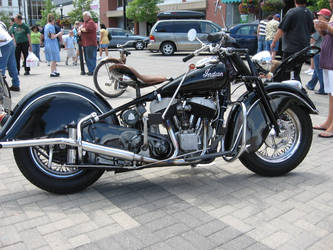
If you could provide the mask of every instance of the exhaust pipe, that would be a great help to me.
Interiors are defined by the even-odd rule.
[[[136,154],[132,152],[120,149],[108,147],[91,143],[84,141],[83,140],[81,146],[83,150],[96,153],[101,154],[112,157],[119,158],[126,160],[133,161],[139,161],[149,163],[153,163],[158,162],[158,160],[148,157]],[[18,141],[0,142],[0,148],[11,148],[28,147],[34,146],[57,145],[66,145],[74,147],[79,147],[78,143],[74,140],[69,138],[54,138],[50,139],[42,139],[22,140]]]

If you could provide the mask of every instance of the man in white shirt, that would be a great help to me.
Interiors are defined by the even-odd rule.
[[[20,82],[18,77],[18,73],[16,65],[15,52],[15,47],[13,39],[9,34],[4,23],[0,21],[0,69],[2,73],[2,75],[5,75],[6,68],[8,68],[9,73],[12,79],[12,85],[10,88],[11,91],[20,91]]]

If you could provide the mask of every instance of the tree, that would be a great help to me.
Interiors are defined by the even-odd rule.
[[[6,12],[2,11],[0,13],[0,20],[6,24],[7,28],[9,28],[10,24],[10,17]]]
[[[47,16],[50,12],[51,13],[54,15],[55,19],[57,19],[58,15],[56,12],[56,6],[52,4],[52,1],[50,0],[45,0],[44,3],[44,7],[41,12],[42,16],[41,20],[37,23],[42,26],[43,26],[47,24]]]
[[[72,11],[68,13],[68,15],[70,18],[71,23],[73,23],[76,21],[82,21],[83,19],[83,15],[82,17],[83,12],[88,11],[89,11],[91,15],[93,20],[96,22],[98,22],[98,18],[97,14],[93,11],[91,11],[91,5],[90,7],[91,1],[92,0],[74,0],[73,3],[73,9]]]
[[[161,2],[161,0],[133,0],[132,2],[128,3],[128,5],[126,9],[126,17],[137,22],[143,22],[145,21],[151,23],[155,22],[157,19],[157,15],[159,11],[157,4]]]
[[[309,3],[309,9],[313,11],[319,11],[321,9],[325,8],[330,9],[329,1],[325,0],[312,0],[308,1]]]

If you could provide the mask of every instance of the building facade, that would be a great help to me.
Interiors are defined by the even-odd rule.
[[[16,15],[20,12],[20,8],[19,4],[22,4],[21,0],[0,0],[0,12],[1,12],[5,15],[12,17]]]
[[[240,17],[238,9],[238,5],[240,4],[241,0],[163,0],[158,6],[161,12],[169,11],[182,10],[190,10],[203,12],[206,16],[206,19],[213,21],[223,27],[229,27],[236,23],[239,23]],[[100,1],[100,21],[109,27],[124,27],[123,6],[124,0],[109,0],[107,1]],[[143,22],[135,25],[135,33],[143,35],[147,35],[152,24],[148,24]],[[128,28],[132,28],[130,25]],[[130,0],[126,0],[129,2]]]

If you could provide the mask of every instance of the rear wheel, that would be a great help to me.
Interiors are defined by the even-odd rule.
[[[121,86],[120,82],[122,77],[122,76],[118,74],[114,74],[114,72],[110,71],[110,67],[114,64],[114,60],[104,60],[99,63],[96,68],[93,76],[94,84],[97,90],[104,96],[112,98],[117,97],[121,95],[125,92],[126,88],[127,87]]]
[[[104,170],[84,170],[82,169],[65,167],[64,165],[66,161],[66,150],[57,145],[52,148],[51,146],[45,146],[18,148],[13,149],[15,160],[20,170],[27,179],[33,184],[42,189],[52,193],[63,194],[75,193],[84,189],[95,182],[103,174]]]
[[[280,129],[279,137],[270,133],[263,144],[256,152],[250,153],[245,152],[241,155],[240,160],[248,169],[262,176],[279,176],[288,173],[299,165],[308,153],[312,142],[312,123],[309,114],[298,106],[291,106],[278,116],[278,122]]]
[[[175,51],[175,45],[173,43],[169,42],[164,42],[161,46],[161,48],[160,49],[163,55],[168,56],[173,55]]]

